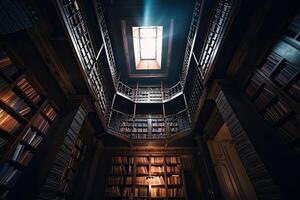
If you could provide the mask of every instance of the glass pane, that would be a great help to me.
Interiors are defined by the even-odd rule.
[[[140,37],[144,37],[147,38],[152,37],[156,37],[156,28],[141,28],[140,31]]]
[[[155,50],[143,49],[141,51],[141,59],[156,59],[156,52]]]
[[[140,40],[140,44],[142,49],[155,49],[156,47],[156,39],[150,38],[146,38],[148,39],[142,39]]]

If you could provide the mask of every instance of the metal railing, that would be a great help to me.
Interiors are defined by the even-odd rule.
[[[203,82],[203,78],[202,78],[200,70],[198,68],[194,85],[190,98],[188,102],[188,108],[191,120],[192,119],[194,119],[195,115],[196,111],[197,113],[197,109],[199,102],[201,96],[202,96],[204,88]]]
[[[204,79],[212,65],[214,61],[215,57],[216,54],[219,49],[220,44],[220,40],[223,38],[227,23],[229,20],[229,15],[232,6],[229,0],[221,0],[218,4],[212,21],[210,27],[202,53],[199,60],[199,66],[201,73],[202,79]]]
[[[136,103],[162,103],[170,100],[174,97],[179,95],[183,93],[183,88],[180,82],[169,88],[155,87],[130,87],[120,81],[119,80],[117,88],[117,92],[122,95]]]
[[[173,98],[173,97],[178,95],[183,92],[183,89],[182,84],[183,83],[179,82],[173,86],[169,88],[165,88],[163,91],[163,96],[164,100],[169,100]]]
[[[195,4],[193,13],[192,17],[191,26],[190,24],[189,34],[187,38],[187,44],[185,52],[184,58],[180,80],[181,81],[183,86],[185,85],[186,80],[188,72],[191,59],[193,52],[194,45],[196,38],[199,26],[201,14],[200,12],[201,10],[201,2],[197,0]]]
[[[76,52],[81,64],[82,69],[87,80],[92,93],[94,94],[97,100],[96,100],[95,104],[100,113],[107,122],[109,115],[108,115],[111,103],[104,88],[104,82],[102,78],[104,74],[101,74],[100,69],[96,61],[96,55],[93,48],[91,39],[86,25],[85,24],[79,8],[78,4],[76,0],[57,0],[58,6],[66,27],[71,38],[73,47],[75,48]]]
[[[101,4],[100,0],[94,0],[94,4],[96,9],[96,14],[98,22],[102,36],[103,41],[106,54],[109,65],[110,70],[111,74],[114,84],[115,88],[117,87],[118,83],[118,74],[116,68],[116,66],[114,56],[112,46],[110,39],[109,34],[105,20],[104,14],[104,10]]]
[[[232,10],[232,1],[228,0],[220,0],[218,3],[206,38],[203,49],[200,56],[199,63],[195,77],[194,83],[191,95],[188,102],[188,106],[190,118],[194,120],[201,97],[203,94],[205,81],[206,77],[216,58],[216,55],[218,51],[220,46],[220,42],[224,35],[225,30],[226,30],[229,19],[230,13]]]

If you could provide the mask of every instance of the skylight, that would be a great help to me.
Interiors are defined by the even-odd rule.
[[[161,69],[162,45],[162,35],[163,27],[161,26],[143,26],[139,27],[132,27],[133,35],[134,53],[136,66],[136,70],[157,70]]]

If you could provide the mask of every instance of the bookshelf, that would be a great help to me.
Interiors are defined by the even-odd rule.
[[[75,178],[80,164],[84,158],[86,150],[86,145],[83,141],[82,135],[80,131],[87,114],[83,107],[79,106],[68,128],[67,128],[65,137],[54,162],[51,167],[40,193],[37,199],[68,199],[72,193],[73,182]]]
[[[23,172],[29,164],[46,136],[50,127],[53,123],[57,116],[59,111],[55,104],[48,99],[45,95],[41,95],[41,93],[45,93],[39,85],[39,83],[30,75],[20,70],[16,64],[12,60],[7,53],[1,50],[0,53],[0,153],[1,157],[0,176],[0,192],[1,198],[5,198],[9,192],[14,186]]]
[[[299,56],[299,48],[297,45],[299,42],[299,34],[300,30],[299,21],[299,13],[291,23],[285,34],[281,39],[274,47],[263,61],[263,63],[258,67],[245,86],[245,91],[246,95],[260,114],[264,117],[269,124],[277,130],[276,134],[280,137],[279,138],[295,151],[300,154],[300,124],[299,117],[300,109],[299,105],[300,97],[300,69],[299,62],[295,58]],[[284,47],[293,49],[292,53],[283,53],[281,49],[276,46],[281,43]],[[284,49],[285,52],[289,52],[289,49]]]
[[[149,154],[138,154],[134,155],[113,155],[110,172],[107,178],[106,185],[105,199],[145,199],[149,200],[154,199],[185,199],[184,186],[180,157],[179,155]]]
[[[97,101],[95,101],[95,106],[102,116],[105,123],[109,116],[109,111],[111,104],[109,96],[105,86],[104,80],[101,76],[104,76],[103,71],[99,70],[100,68],[99,64],[97,61],[97,56],[94,49],[92,40],[87,26],[80,10],[78,0],[73,0],[67,1],[63,0],[59,0],[57,3],[59,10],[69,34],[72,41],[72,44],[76,50],[76,53],[81,63],[82,71],[84,75],[87,80],[87,84],[90,88],[92,92],[95,99],[100,99]],[[114,84],[116,86],[116,78],[118,77],[114,66],[113,55],[110,55],[108,59],[110,66],[111,71]],[[109,37],[106,33],[102,33],[107,35],[103,38],[103,42],[107,45],[104,45],[107,50],[112,54],[111,47],[106,46],[110,43]],[[105,23],[104,20],[101,24],[102,29]]]
[[[300,74],[300,68],[294,65],[279,55],[274,52],[271,52],[269,56],[267,57],[266,61],[261,68],[261,72],[262,72],[278,87],[282,90],[288,95],[296,101],[299,102],[300,100],[300,78],[299,80]]]
[[[278,130],[280,138],[292,148],[296,150],[299,154],[299,148],[297,144],[300,138],[299,131],[299,120],[297,117],[299,114],[299,107],[297,104],[296,99],[292,98],[284,92],[283,93],[281,88],[267,77],[266,74],[258,69],[255,73],[250,79],[246,86],[245,93],[248,98],[254,106],[260,115],[264,117],[269,124]]]

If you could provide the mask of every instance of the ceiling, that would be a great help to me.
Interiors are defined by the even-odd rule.
[[[111,38],[117,69],[120,74],[120,80],[130,85],[135,85],[137,81],[141,84],[160,84],[160,81],[164,81],[164,83],[175,84],[179,79],[179,74],[181,70],[187,39],[189,29],[194,5],[194,0],[190,1],[174,0],[125,0],[106,0],[103,6],[105,10],[105,16]],[[133,46],[132,35],[132,26],[146,26],[163,26],[163,37],[162,52],[161,69],[157,70],[136,70],[135,66]]]

